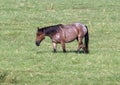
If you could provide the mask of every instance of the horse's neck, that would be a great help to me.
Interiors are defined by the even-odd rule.
[[[49,36],[51,39],[59,30],[59,28],[53,28],[49,29],[46,29],[44,30],[45,36]]]
[[[46,37],[47,36],[51,38],[52,38],[52,34],[47,32],[45,29],[44,33]]]
[[[51,38],[52,40],[53,35],[49,34],[48,35],[44,35]]]

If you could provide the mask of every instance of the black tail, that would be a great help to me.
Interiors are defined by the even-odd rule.
[[[88,53],[89,53],[89,47],[88,49],[89,41],[89,37],[88,28],[85,24],[86,30],[87,28],[87,33],[85,35],[85,45],[86,49],[85,52]]]

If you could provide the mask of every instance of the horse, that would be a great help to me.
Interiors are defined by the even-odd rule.
[[[60,24],[54,25],[41,28],[38,27],[37,29],[36,36],[36,43],[35,41],[36,46],[40,46],[40,44],[45,38],[45,36],[47,36],[51,38],[53,47],[53,52],[56,52],[57,44],[61,44],[63,52],[66,52],[66,48],[65,43],[68,43],[73,41],[76,40],[78,41],[78,45],[77,52],[80,53],[80,49],[82,48],[84,53],[89,53],[88,44],[89,46],[89,38],[88,27],[86,25],[79,23],[74,23],[70,24],[66,24],[68,25]],[[84,44],[83,41],[83,37],[84,39]]]

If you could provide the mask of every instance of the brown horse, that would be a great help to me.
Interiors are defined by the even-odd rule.
[[[70,24],[66,25],[60,24],[52,26],[45,27],[40,29],[39,27],[38,27],[36,35],[36,46],[39,46],[42,40],[45,39],[45,36],[49,36],[52,40],[53,47],[53,51],[56,52],[56,48],[58,43],[60,43],[62,46],[63,52],[66,52],[65,43],[71,42],[72,41],[76,39],[77,39],[78,43],[77,53],[78,51],[79,53],[81,48],[82,48],[84,53],[89,53],[88,47],[89,41],[89,37],[88,30],[87,26],[80,23],[72,23],[74,24]],[[83,44],[83,39],[85,36],[85,41],[84,43],[86,44]]]

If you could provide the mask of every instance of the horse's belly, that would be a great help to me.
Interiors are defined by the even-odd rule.
[[[77,33],[75,31],[69,32],[69,30],[66,34],[65,32],[65,40],[66,42],[70,42],[76,39],[77,37]]]

